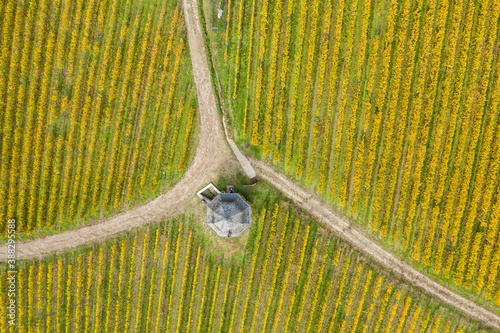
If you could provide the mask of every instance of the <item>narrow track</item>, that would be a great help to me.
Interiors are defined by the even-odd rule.
[[[192,198],[194,193],[215,177],[221,166],[233,157],[224,136],[224,132],[215,101],[215,97],[211,82],[201,29],[196,0],[183,0],[184,14],[187,28],[189,45],[193,71],[197,91],[200,125],[199,141],[193,163],[179,182],[169,191],[147,204],[140,206],[96,224],[50,236],[29,241],[18,243],[16,250],[17,259],[40,258],[50,253],[65,251],[84,244],[103,240],[120,232],[166,217],[172,217],[181,213],[189,203],[187,199]],[[7,245],[0,246],[1,260],[7,260]]]
[[[330,205],[317,195],[303,188],[266,164],[251,157],[250,161],[256,169],[258,176],[270,183],[299,206],[335,232],[335,234],[354,246],[367,256],[371,258],[382,266],[393,272],[407,281],[413,286],[439,299],[445,303],[456,308],[468,316],[500,331],[500,317],[469,300],[453,292],[427,276],[421,273],[404,261],[398,258],[360,231],[347,220],[332,209]]]
[[[17,259],[23,259],[41,257],[50,252],[62,251],[91,242],[103,240],[115,234],[144,224],[156,219],[180,214],[195,191],[215,176],[220,167],[233,157],[224,137],[224,132],[215,101],[203,40],[197,6],[197,0],[183,0],[184,14],[187,28],[194,78],[197,90],[199,106],[199,116],[201,125],[199,143],[193,163],[184,176],[173,188],[150,203],[138,207],[97,224],[18,244],[17,251]],[[335,212],[330,205],[318,196],[304,189],[261,161],[250,159],[259,176],[270,183],[301,207],[334,231],[337,235],[357,248],[366,255],[404,279],[414,286],[456,308],[468,316],[500,331],[500,317],[469,300],[462,297],[421,273],[405,262],[398,258],[351,225],[351,223]],[[7,253],[6,245],[1,245],[0,253]],[[247,170],[249,166],[242,162],[243,167]],[[7,256],[2,256],[0,260],[5,260]]]

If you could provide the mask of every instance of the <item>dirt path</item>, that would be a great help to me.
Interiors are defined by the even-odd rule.
[[[317,195],[305,190],[299,185],[290,180],[283,175],[264,163],[250,157],[250,161],[257,171],[259,177],[269,182],[293,201],[335,232],[335,234],[352,244],[362,252],[383,266],[406,280],[412,285],[456,308],[468,316],[496,329],[500,329],[500,317],[469,300],[458,295],[415,269],[380,246],[354,227],[344,218],[338,214],[321,198]]]
[[[41,257],[50,252],[63,251],[91,242],[100,241],[118,233],[164,217],[174,216],[182,212],[193,201],[194,193],[217,175],[218,171],[228,160],[233,158],[225,138],[219,114],[216,106],[214,92],[211,83],[198,14],[196,0],[183,0],[184,15],[186,22],[193,72],[197,90],[199,115],[201,125],[198,145],[193,163],[184,176],[172,189],[149,203],[113,217],[98,224],[83,227],[76,230],[70,230],[62,233],[17,244],[16,254],[18,259]],[[7,249],[6,245],[0,246],[1,260],[6,260]]]
[[[199,104],[199,115],[201,126],[199,142],[193,164],[176,186],[150,203],[135,208],[98,224],[19,244],[17,248],[18,259],[40,257],[49,252],[62,251],[91,242],[100,241],[122,231],[137,227],[157,219],[179,214],[194,201],[194,192],[215,176],[224,163],[234,159],[224,137],[224,132],[216,106],[199,20],[197,8],[197,0],[183,0],[184,11],[188,34],[191,57]],[[262,162],[254,159],[250,159],[259,176],[269,182],[300,206],[333,230],[339,236],[382,265],[425,292],[436,297],[482,323],[500,330],[500,317],[449,290],[418,271],[383,248],[361,232],[352,227],[350,223],[331,209],[330,205],[318,196],[302,188]],[[241,163],[250,174],[254,169],[249,169],[247,163]],[[8,253],[4,244],[0,249],[0,253]],[[0,260],[6,260],[3,255]]]

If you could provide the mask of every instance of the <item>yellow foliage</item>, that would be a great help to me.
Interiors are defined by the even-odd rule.
[[[191,293],[190,294],[190,300],[188,316],[187,321],[187,326],[186,331],[189,331],[189,329],[191,325],[191,318],[192,312],[194,305],[194,301],[196,286],[198,284],[196,284],[198,276],[199,263],[200,259],[200,252],[201,248],[199,245],[197,252],[196,263],[193,280]]]
[[[366,279],[358,306],[352,325],[352,331],[355,331],[357,327],[360,315],[361,315],[364,302],[372,277],[372,270],[369,270]]]
[[[299,220],[296,220],[294,224],[295,225],[292,238],[292,247],[289,251],[288,260],[287,260],[284,272],[284,277],[283,279],[284,283],[282,287],[277,305],[276,315],[274,317],[274,321],[272,327],[273,328],[272,332],[275,333],[277,330],[279,322],[283,308],[285,293],[288,287],[291,271],[291,267],[294,256],[295,256],[296,246],[300,222]]]
[[[236,298],[237,300],[240,295],[241,280],[242,272],[243,270],[240,268],[238,276],[237,284],[235,294],[235,300]],[[233,330],[234,318],[237,306],[236,301],[234,305],[233,303],[233,309],[231,313],[231,316],[229,328],[229,333],[232,333]]]

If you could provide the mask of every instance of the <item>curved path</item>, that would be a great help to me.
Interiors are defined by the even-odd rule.
[[[115,234],[166,216],[173,216],[181,212],[194,192],[212,178],[223,164],[232,158],[224,136],[224,132],[216,106],[197,9],[197,0],[183,0],[183,4],[195,81],[197,89],[201,124],[200,138],[193,164],[182,179],[169,191],[148,204],[141,206],[97,224],[39,239],[18,244],[17,253],[18,259],[37,257],[53,251],[63,251],[89,242],[102,240]],[[427,293],[458,309],[468,316],[500,331],[500,317],[449,290],[390,253],[354,227],[345,219],[339,215],[320,197],[304,189],[261,161],[250,159],[258,172],[259,176],[269,182],[300,206],[333,230],[339,236],[385,267]],[[246,171],[252,168],[250,164],[233,143],[231,147]],[[0,249],[0,253],[8,253],[4,244]]]
[[[165,194],[146,204],[135,208],[106,220],[98,224],[86,226],[75,230],[70,230],[62,233],[17,244],[16,253],[18,259],[23,259],[35,257],[39,258],[50,252],[63,251],[90,242],[102,240],[121,231],[127,230],[166,216],[172,216],[180,213],[187,204],[186,200],[213,178],[225,162],[232,157],[224,136],[219,113],[216,107],[215,97],[211,82],[198,13],[196,0],[183,0],[184,15],[186,22],[193,72],[196,85],[198,100],[199,117],[201,125],[199,137],[199,141],[193,163],[179,182]],[[1,260],[6,260],[7,248],[5,244],[0,246]]]

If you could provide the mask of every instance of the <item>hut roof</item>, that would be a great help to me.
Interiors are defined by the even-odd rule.
[[[219,193],[207,206],[207,224],[221,237],[237,237],[250,226],[251,220],[251,207],[238,193]]]

